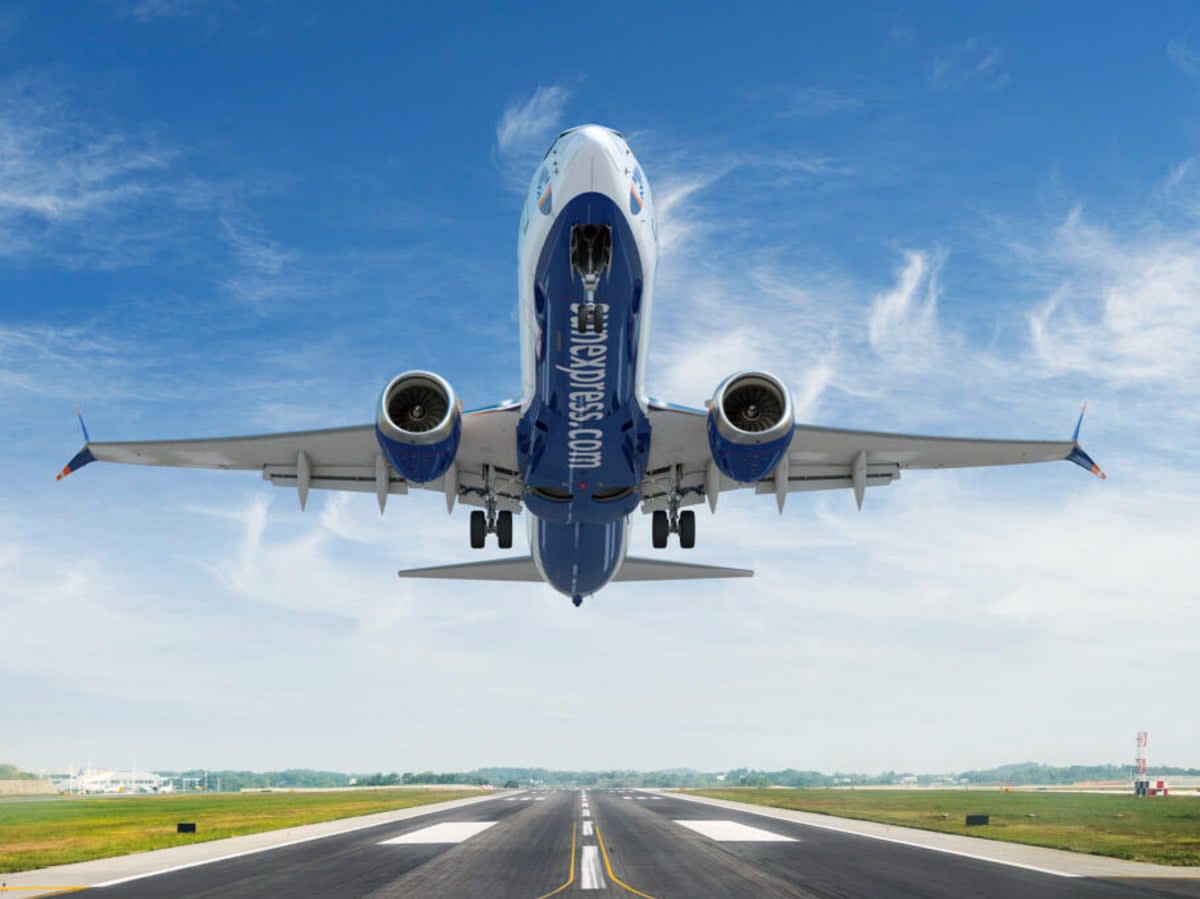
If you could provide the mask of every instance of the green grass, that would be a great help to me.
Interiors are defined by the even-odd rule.
[[[37,797],[0,800],[0,872],[13,872],[211,840],[479,795],[480,791],[466,787],[462,790],[378,790],[364,789],[318,793],[292,792],[77,798]],[[197,834],[175,834],[177,822],[196,822]]]
[[[1004,792],[998,789],[942,790],[752,789],[688,790],[689,794],[953,833],[1168,865],[1200,865],[1200,799],[1187,797],[1138,799],[1131,796],[1042,792]],[[990,825],[967,828],[964,821],[966,814],[989,814]]]

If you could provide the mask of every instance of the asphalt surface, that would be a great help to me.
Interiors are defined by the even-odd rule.
[[[1200,880],[1100,879],[1066,877],[837,832],[637,791],[563,791],[525,793],[232,859],[218,861],[97,889],[104,899],[147,897],[404,897],[408,899],[473,897],[533,899],[594,891],[627,896],[748,899],[762,897],[1021,897],[1027,899],[1058,897],[1200,897]],[[458,840],[454,842],[420,842],[425,839]]]

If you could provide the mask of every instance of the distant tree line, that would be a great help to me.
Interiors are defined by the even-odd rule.
[[[38,775],[25,772],[10,764],[0,763],[0,780],[34,780],[38,779]]]
[[[267,772],[208,770],[208,788],[235,791],[245,788],[270,788],[371,787],[401,785],[445,785],[523,787],[538,786],[698,788],[731,787],[818,787],[955,783],[972,784],[1061,784],[1097,780],[1120,780],[1129,776],[1129,765],[1053,766],[1023,761],[989,769],[943,774],[921,774],[892,771],[875,774],[844,772],[825,773],[798,769],[764,770],[741,768],[720,772],[702,772],[690,769],[670,769],[646,772],[628,769],[593,771],[554,770],[542,768],[490,767],[464,772],[401,772],[357,774],[301,769]],[[1200,776],[1199,768],[1152,766],[1153,774]],[[0,765],[0,779],[31,778],[10,765]],[[205,771],[157,772],[168,777],[203,778]]]

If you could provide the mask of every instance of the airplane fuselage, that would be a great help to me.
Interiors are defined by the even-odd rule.
[[[657,254],[657,239],[653,203],[645,177],[623,138],[609,129],[588,125],[562,133],[537,169],[522,214],[519,247],[519,282],[523,400],[517,439],[533,559],[548,583],[577,601],[607,584],[620,568],[628,544],[630,516],[637,508],[650,445],[650,427],[644,398],[643,373]]]

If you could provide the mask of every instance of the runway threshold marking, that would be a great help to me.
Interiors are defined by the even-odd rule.
[[[428,844],[461,843],[498,823],[490,820],[489,822],[444,822],[430,826],[386,840],[380,841],[377,845]]]
[[[797,842],[793,838],[729,820],[676,820],[675,823],[692,830],[710,839],[720,842]]]
[[[629,892],[646,899],[652,899],[654,898],[627,884],[618,878],[613,871],[608,853],[599,827],[597,825],[596,830],[596,837],[608,876],[615,883]]]
[[[575,862],[577,839],[577,831],[578,827],[577,823],[573,823],[570,856],[569,855],[570,862],[568,878],[564,883],[555,889],[537,898],[540,899],[546,899],[559,893],[566,889],[574,883],[575,877]]]

